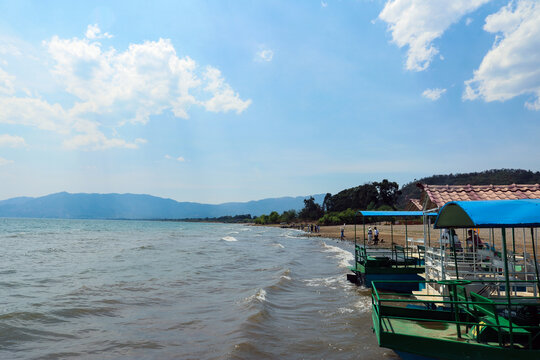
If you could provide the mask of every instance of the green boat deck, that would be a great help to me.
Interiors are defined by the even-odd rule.
[[[475,359],[540,359],[540,325],[537,320],[539,319],[540,299],[536,297],[513,302],[512,312],[524,307],[534,307],[534,323],[525,325],[516,317],[504,317],[508,305],[498,299],[494,300],[467,290],[466,286],[472,281],[438,281],[446,287],[446,292],[435,299],[433,295],[423,298],[416,298],[411,295],[383,292],[377,290],[377,281],[373,281],[372,306],[373,327],[380,346],[392,349],[398,352],[436,359],[456,360]]]

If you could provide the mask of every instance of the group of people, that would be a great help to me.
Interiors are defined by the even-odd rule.
[[[453,245],[456,251],[463,251],[462,245],[454,229],[443,229],[442,239],[444,243],[449,245]],[[466,239],[466,244],[469,251],[473,251],[475,249],[481,249],[484,247],[484,243],[481,240],[476,230],[471,230],[471,229],[467,231],[468,236]]]
[[[379,231],[376,226],[372,231],[372,228],[370,226],[368,229],[368,244],[370,244],[377,245],[379,242]]]
[[[312,233],[319,233],[320,231],[320,226],[316,224],[308,224],[306,225],[302,224],[301,226],[301,230],[306,231]]]

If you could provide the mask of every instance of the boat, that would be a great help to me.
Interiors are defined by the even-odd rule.
[[[374,333],[380,346],[394,350],[402,359],[436,359],[447,360],[480,359],[540,359],[540,287],[539,266],[536,254],[538,229],[540,225],[540,199],[522,200],[463,201],[449,202],[442,207],[433,227],[440,229],[488,228],[501,230],[501,253],[502,267],[488,276],[466,279],[460,277],[456,247],[452,246],[456,272],[453,278],[420,281],[426,286],[437,286],[440,292],[427,295],[419,295],[385,292],[376,280],[372,284],[372,316]],[[532,253],[532,266],[526,276],[519,275],[511,267],[515,254],[507,250],[507,231],[523,228],[529,234]]]
[[[355,222],[355,246],[354,265],[349,268],[353,273],[347,275],[348,280],[355,283],[370,288],[373,281],[378,281],[380,288],[402,292],[408,292],[419,290],[419,280],[424,279],[418,275],[425,271],[424,262],[424,251],[423,238],[420,244],[412,245],[401,246],[394,243],[393,238],[393,222],[391,222],[391,242],[390,247],[370,246],[366,239],[366,218],[373,218],[390,220],[397,219],[405,220],[405,236],[408,240],[407,225],[407,219],[422,217],[425,218],[434,216],[436,214],[427,214],[421,211],[367,211],[361,210],[356,213],[361,215],[363,220],[363,244],[359,244],[357,240]],[[417,282],[401,283],[396,283],[395,280],[412,280]]]

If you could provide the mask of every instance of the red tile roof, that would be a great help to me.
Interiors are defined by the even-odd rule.
[[[409,199],[409,201],[406,206],[405,209],[407,211],[422,211],[423,209],[421,204],[420,199]]]
[[[428,208],[441,207],[447,202],[452,201],[491,200],[522,199],[540,199],[540,184],[523,184],[501,185],[438,185],[416,184],[423,190],[421,200],[428,196],[430,201]]]

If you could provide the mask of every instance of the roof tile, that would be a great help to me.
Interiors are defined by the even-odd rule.
[[[443,206],[446,202],[453,201],[486,200],[524,199],[540,199],[540,184],[534,184],[488,185],[436,185],[418,184],[423,189],[422,198],[424,200],[427,195],[431,203],[429,207],[435,206],[439,207]]]

